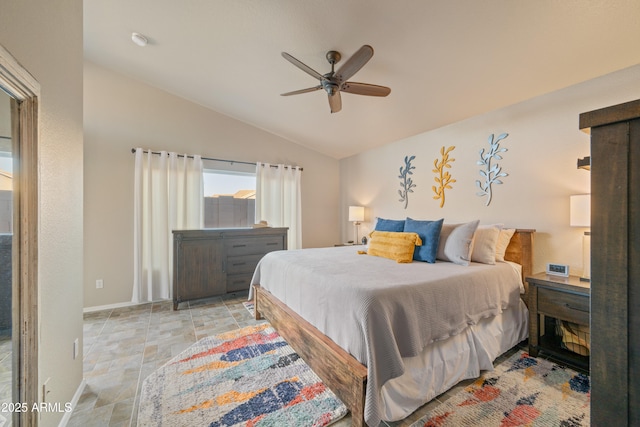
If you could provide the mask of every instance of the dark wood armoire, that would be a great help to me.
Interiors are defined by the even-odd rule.
[[[640,169],[640,100],[634,101],[581,114],[579,120],[580,128],[589,131],[591,135],[591,352],[590,366],[592,392],[591,397],[591,426],[640,426]]]

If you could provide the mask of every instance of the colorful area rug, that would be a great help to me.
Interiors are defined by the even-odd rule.
[[[138,422],[138,426],[206,426],[210,427],[227,426],[290,426],[294,427],[315,426],[326,426],[343,417],[347,412],[347,408],[321,381],[316,375],[269,324],[261,324],[202,339],[145,379],[142,387]]]
[[[245,308],[252,316],[255,316],[255,311],[254,302],[252,301],[246,301],[242,303]]]
[[[410,427],[487,426],[513,427],[518,426],[558,426],[569,427],[588,426],[590,422],[589,410],[590,406],[590,380],[588,376],[570,370],[543,359],[533,358],[523,351],[515,354],[492,371],[486,373],[472,384],[454,395],[415,423]]]

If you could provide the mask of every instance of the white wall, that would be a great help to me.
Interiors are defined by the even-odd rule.
[[[2,1],[0,17],[0,42],[41,84],[38,157],[39,161],[39,231],[38,244],[39,328],[40,332],[38,373],[41,384],[49,378],[47,402],[70,402],[82,379],[82,357],[72,360],[73,339],[82,338],[82,230],[83,225],[82,196],[83,141],[82,132],[82,0],[60,0],[53,2],[34,0]],[[40,425],[47,426],[57,425],[64,414],[56,412],[41,413]]]
[[[534,271],[544,271],[547,262],[569,264],[572,274],[582,274],[582,229],[569,227],[569,195],[590,192],[590,172],[576,169],[576,160],[590,154],[589,136],[578,129],[578,118],[580,113],[640,98],[640,65],[603,77],[406,139],[341,160],[341,217],[343,238],[353,236],[353,229],[346,216],[347,206],[357,204],[367,207],[367,221],[361,228],[361,235],[373,228],[375,217],[427,219],[445,218],[445,222],[452,223],[480,219],[482,223],[501,223],[513,227],[536,229],[534,260]],[[486,198],[476,196],[475,180],[481,179],[477,163],[480,148],[488,149],[487,137],[493,133],[497,135],[504,132],[510,134],[499,146],[509,149],[498,163],[508,175],[501,185],[494,185],[494,196],[489,206],[485,206]],[[456,146],[449,156],[455,159],[449,172],[456,181],[446,193],[445,207],[440,208],[432,190],[434,184],[433,161],[440,158],[440,148]],[[408,208],[404,209],[397,192],[400,187],[399,170],[405,155],[416,155],[413,179],[417,186],[411,195]]]
[[[339,241],[340,233],[339,210],[339,161],[331,158],[173,95],[111,71],[90,62],[84,62],[84,113],[85,153],[84,194],[85,200],[84,307],[93,307],[128,302],[131,298],[133,274],[133,156],[130,148],[139,147],[193,154],[209,157],[252,162],[258,161],[299,165],[304,168],[302,179],[302,231],[304,247],[330,246]],[[95,279],[104,279],[104,289],[95,289]]]
[[[0,96],[1,97],[0,104],[0,137],[7,137],[11,138],[11,121],[10,106],[9,97],[3,92]],[[10,139],[4,139],[4,138],[0,140],[0,147],[10,146]]]

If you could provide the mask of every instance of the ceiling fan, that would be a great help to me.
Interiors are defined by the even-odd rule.
[[[286,52],[282,52],[282,56],[294,65],[313,77],[319,80],[320,84],[310,88],[298,90],[281,94],[281,96],[288,96],[311,92],[323,89],[327,92],[331,113],[339,112],[342,108],[342,104],[340,92],[344,92],[361,95],[385,97],[392,91],[388,87],[364,83],[353,82],[347,81],[369,61],[373,55],[374,51],[372,47],[368,45],[364,45],[357,51],[335,72],[334,67],[341,59],[341,53],[332,50],[327,52],[326,58],[331,65],[331,71],[323,75],[319,73],[295,58]]]

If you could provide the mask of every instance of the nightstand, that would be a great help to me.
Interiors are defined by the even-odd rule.
[[[543,351],[558,360],[581,370],[589,371],[589,357],[572,352],[561,347],[561,337],[555,333],[555,322],[562,320],[585,326],[589,326],[590,310],[590,283],[581,281],[577,276],[562,277],[539,273],[525,279],[529,285],[529,352],[531,356],[537,356],[539,351]],[[544,323],[541,323],[541,315],[544,315]]]

